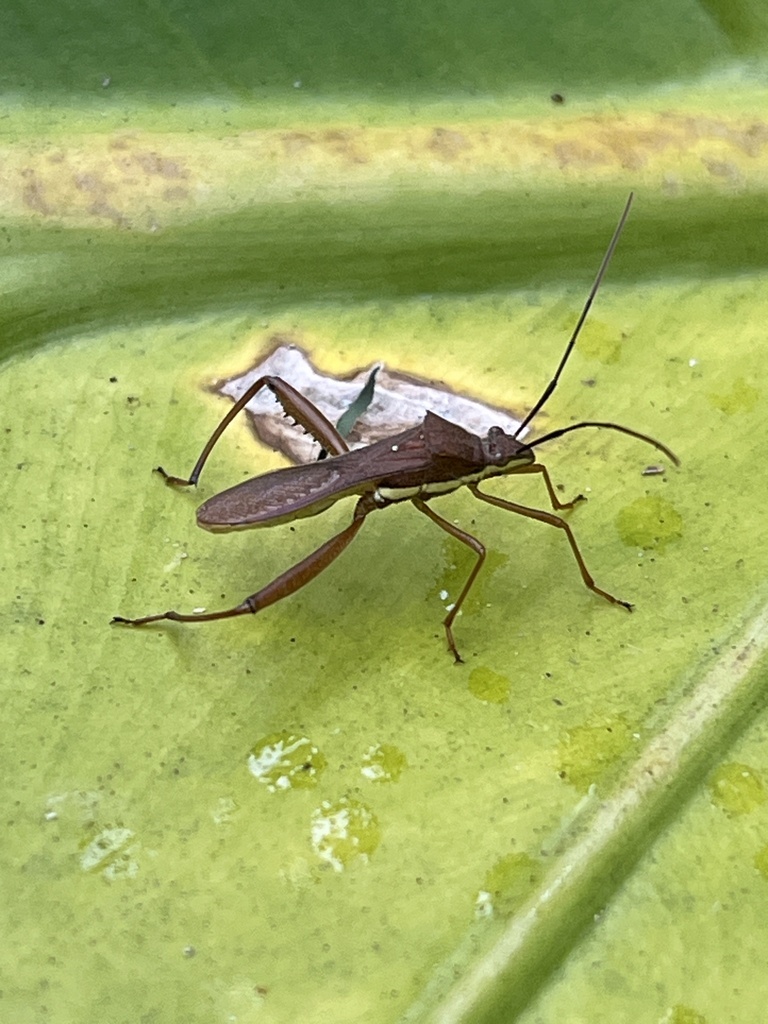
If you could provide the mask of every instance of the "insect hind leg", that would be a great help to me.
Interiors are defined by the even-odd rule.
[[[260,590],[248,597],[237,606],[219,611],[194,614],[185,614],[173,611],[131,619],[118,616],[112,618],[112,623],[135,626],[141,626],[165,620],[193,623],[229,618],[245,614],[254,614],[292,594],[307,584],[324,570],[343,552],[359,531],[370,509],[363,498],[356,507],[352,523],[301,561],[284,572]]]

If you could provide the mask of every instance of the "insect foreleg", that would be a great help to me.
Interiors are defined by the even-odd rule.
[[[630,611],[633,606],[628,602],[619,599],[597,586],[587,568],[569,524],[562,518],[546,511],[532,508],[515,503],[483,493],[475,484],[470,484],[469,488],[475,497],[492,505],[556,527],[565,532],[581,573],[585,585],[592,591],[612,603],[618,604]]]
[[[439,515],[424,501],[420,499],[412,499],[412,503],[420,511],[446,532],[473,550],[477,556],[477,560],[464,585],[460,594],[443,623],[446,633],[449,648],[457,663],[463,662],[455,643],[452,630],[452,625],[484,562],[486,555],[486,550],[482,543],[476,538],[460,529],[450,522]]]
[[[539,463],[532,463],[515,469],[514,475],[527,474],[531,474],[535,473],[543,476],[548,492],[552,506],[556,510],[567,510],[572,508],[582,501],[586,501],[585,496],[581,494],[577,495],[574,499],[568,502],[561,502],[557,496],[549,474],[545,466]]]
[[[325,543],[304,559],[284,572],[274,580],[233,608],[220,611],[195,614],[184,614],[173,611],[131,619],[115,616],[111,622],[135,626],[140,626],[164,620],[183,622],[201,622],[234,617],[245,614],[254,614],[292,594],[308,583],[326,568],[342,553],[359,531],[370,509],[365,503],[365,498],[361,498],[356,507],[352,524]]]
[[[228,425],[234,418],[263,387],[269,388],[282,406],[288,416],[292,418],[322,445],[324,449],[335,456],[349,451],[349,446],[338,431],[317,407],[281,378],[273,376],[263,376],[254,382],[228,411],[209,438],[188,479],[171,476],[161,466],[157,469],[169,485],[183,486],[196,485],[200,474],[213,448]]]

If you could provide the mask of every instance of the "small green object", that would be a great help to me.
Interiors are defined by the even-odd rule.
[[[484,702],[501,704],[508,700],[511,686],[510,680],[505,676],[495,672],[489,668],[481,666],[472,670],[469,677],[468,688],[475,697]]]
[[[760,392],[754,387],[748,384],[742,376],[733,381],[730,390],[720,393],[710,393],[709,398],[713,405],[719,410],[729,416],[741,412],[749,412],[754,408],[760,397]]]
[[[339,432],[344,438],[348,437],[358,419],[363,415],[370,405],[373,399],[376,375],[381,367],[378,363],[371,371],[363,388],[358,395],[339,419],[336,425]]]
[[[658,497],[642,497],[631,503],[619,512],[616,523],[620,537],[626,545],[643,549],[663,551],[668,543],[680,539],[682,535],[683,520],[680,514],[670,502]]]
[[[663,1020],[669,1024],[707,1024],[707,1018],[690,1007],[682,1004],[675,1004]]]
[[[248,760],[249,771],[272,792],[283,791],[294,788],[311,788],[316,784],[326,765],[325,757],[308,738],[284,731],[269,735],[259,740],[250,753]]]
[[[737,816],[749,813],[764,803],[768,798],[763,781],[758,773],[747,765],[739,763],[727,763],[719,767],[713,774],[709,782],[710,796],[713,804],[730,816]]]
[[[396,746],[388,744],[375,744],[362,756],[361,774],[371,782],[394,782],[399,779],[403,771],[407,766],[407,760],[404,753]]]
[[[367,860],[380,844],[381,830],[378,820],[371,810],[362,802],[342,796],[337,802],[325,801],[312,813],[311,832],[312,847],[320,859],[328,863],[336,872],[341,872],[357,859]]]
[[[621,337],[617,335],[615,328],[593,317],[591,322],[585,326],[580,339],[580,348],[581,354],[584,358],[594,360],[606,365],[614,364],[619,361],[621,354]]]
[[[483,887],[477,895],[476,908],[479,916],[499,915],[508,916],[515,912],[524,902],[539,883],[543,875],[543,868],[541,863],[525,853],[513,853],[500,858],[489,871],[484,881]]]
[[[768,845],[766,845],[754,856],[754,866],[767,882],[768,880]]]
[[[122,878],[134,878],[138,872],[138,864],[135,858],[137,850],[135,834],[132,830],[122,826],[108,826],[101,829],[81,846],[80,865],[85,873],[99,873],[107,880],[112,881]]]
[[[620,716],[595,725],[585,725],[572,728],[566,732],[559,745],[560,766],[559,773],[564,780],[570,782],[578,791],[586,793],[591,785],[597,782],[611,766],[623,756],[635,738],[628,722]]]

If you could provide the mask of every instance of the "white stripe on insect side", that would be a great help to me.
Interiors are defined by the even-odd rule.
[[[401,501],[420,496],[431,496],[449,493],[461,487],[471,483],[476,483],[490,476],[504,475],[505,469],[509,471],[510,467],[508,463],[504,470],[496,466],[489,465],[474,473],[444,481],[435,481],[412,487],[378,487],[374,494],[374,500],[378,503]]]

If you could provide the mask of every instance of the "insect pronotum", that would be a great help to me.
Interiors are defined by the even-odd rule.
[[[553,394],[599,288],[627,218],[634,196],[630,194],[582,311],[554,375],[513,435],[496,426],[482,438],[429,411],[420,425],[356,450],[350,450],[346,441],[319,409],[278,376],[261,376],[227,412],[207,442],[188,479],[174,477],[157,467],[169,485],[196,486],[204,465],[226,427],[260,389],[268,387],[288,415],[313,436],[332,457],[309,464],[279,469],[243,482],[208,499],[197,510],[197,524],[210,531],[221,532],[271,526],[319,514],[344,497],[358,496],[350,524],[306,557],[234,607],[218,611],[188,614],[171,611],[130,619],[117,616],[111,621],[137,627],[164,620],[198,623],[258,612],[302,588],[331,564],[353,540],[370,513],[409,500],[417,510],[475,554],[475,563],[444,623],[448,646],[457,663],[462,661],[453,634],[453,624],[486,558],[486,549],[480,541],[434,511],[430,501],[464,486],[479,500],[563,530],[587,588],[607,601],[631,610],[633,606],[598,587],[587,568],[568,521],[555,513],[570,509],[584,497],[580,495],[567,503],[559,500],[546,467],[536,460],[536,449],[563,435],[589,427],[618,431],[654,447],[678,466],[680,461],[665,444],[639,431],[612,422],[584,421],[556,429],[526,443],[518,438]],[[487,478],[515,473],[541,476],[554,512],[524,506],[486,493],[478,485]]]

